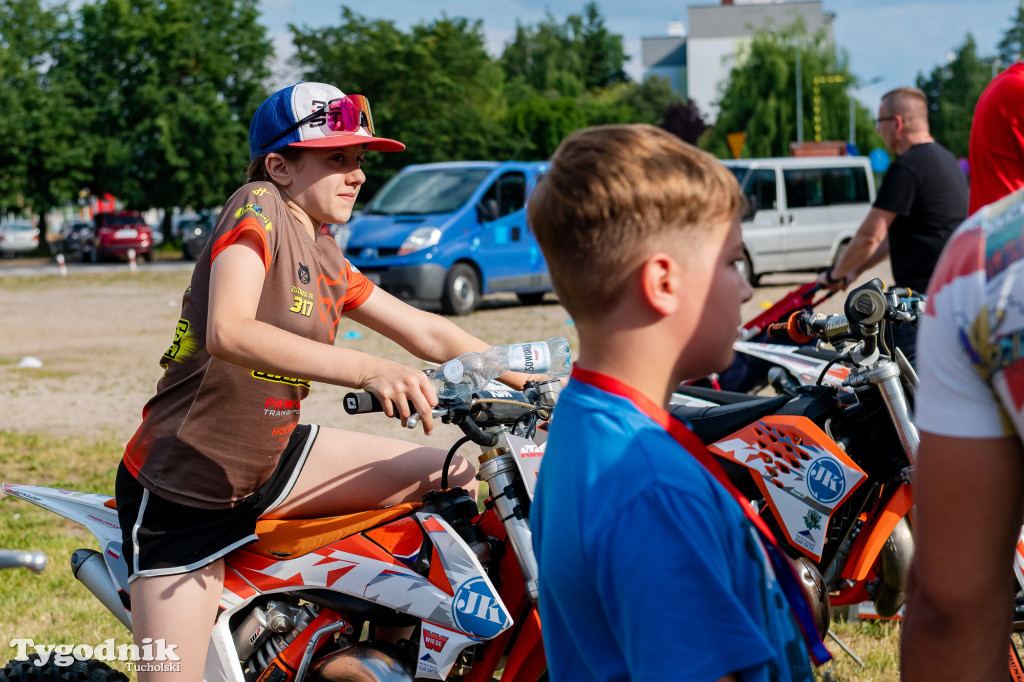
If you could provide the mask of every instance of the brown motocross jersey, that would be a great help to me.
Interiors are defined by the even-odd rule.
[[[287,377],[239,366],[209,355],[206,344],[211,266],[217,255],[249,231],[263,243],[263,258],[266,274],[255,319],[300,336],[333,345],[341,314],[364,303],[374,286],[347,262],[325,226],[314,241],[285,205],[275,185],[261,182],[244,185],[226,202],[213,233],[195,267],[172,342],[159,363],[166,369],[144,411],[142,424],[128,444],[123,459],[128,469],[145,488],[171,501],[203,508],[233,507],[270,477],[299,419],[300,403],[309,393],[309,381],[301,377]]]

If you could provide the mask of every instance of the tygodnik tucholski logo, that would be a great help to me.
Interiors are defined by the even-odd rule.
[[[174,652],[178,645],[169,645],[162,639],[154,640],[144,637],[141,648],[135,644],[115,644],[115,639],[108,639],[94,647],[87,644],[63,644],[59,645],[45,644],[36,644],[32,639],[11,639],[10,647],[16,649],[15,660],[26,661],[31,653],[37,654],[38,658],[34,660],[35,665],[42,667],[52,660],[53,664],[59,667],[68,667],[76,661],[86,661],[90,659],[125,662],[129,671],[160,672],[180,672],[180,657]]]

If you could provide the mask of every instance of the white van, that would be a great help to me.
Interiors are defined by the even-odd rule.
[[[826,269],[836,261],[867,214],[875,198],[875,182],[869,159],[857,156],[832,157],[792,157],[727,160],[723,162],[736,176],[748,201],[748,210],[741,223],[745,246],[745,273],[752,284],[756,284],[761,275],[770,272]]]

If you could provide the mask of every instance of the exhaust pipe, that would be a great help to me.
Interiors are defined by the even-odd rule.
[[[71,567],[74,577],[79,581],[131,632],[131,617],[122,603],[102,555],[98,551],[82,548],[74,551],[71,557]]]

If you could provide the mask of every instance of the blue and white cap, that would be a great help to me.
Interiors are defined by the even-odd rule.
[[[310,117],[327,106],[329,102],[345,98],[345,94],[333,85],[313,82],[301,82],[277,91],[265,100],[256,111],[249,127],[250,159],[287,147],[314,148],[334,148],[363,144],[371,151],[402,151],[406,145],[393,139],[374,137],[369,124],[352,131],[337,131],[330,129],[327,115]],[[306,123],[296,126],[303,119],[310,119]]]

